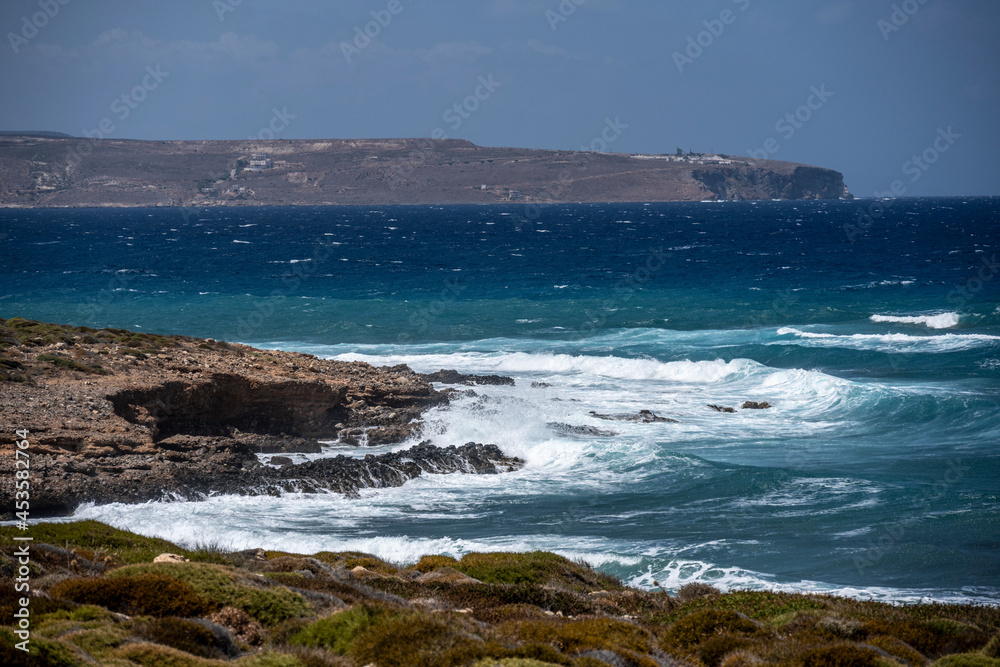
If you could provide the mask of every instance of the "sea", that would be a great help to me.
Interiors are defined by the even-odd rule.
[[[204,337],[380,365],[512,376],[516,386],[483,386],[427,413],[422,434],[408,443],[366,450],[328,442],[321,457],[395,451],[427,439],[440,446],[490,442],[527,462],[521,471],[498,475],[426,475],[399,488],[364,490],[358,500],[335,495],[215,496],[199,501],[80,507],[73,515],[193,546],[368,552],[396,563],[413,563],[425,554],[545,550],[586,562],[637,587],[673,591],[694,580],[722,588],[826,593],[904,603],[929,600],[1000,603],[1000,198],[904,198],[895,200],[722,202],[551,205],[86,209],[0,210],[0,316]],[[674,422],[607,421],[594,415],[635,415],[645,409]],[[768,402],[770,409],[742,409],[746,401]]]

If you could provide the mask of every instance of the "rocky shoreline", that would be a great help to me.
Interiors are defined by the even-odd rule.
[[[342,457],[276,467],[260,463],[258,453],[318,453],[321,440],[336,440],[356,446],[401,443],[419,434],[422,412],[447,402],[449,396],[407,367],[378,368],[362,363],[322,360],[307,354],[264,350],[207,339],[139,333],[117,329],[94,330],[13,318],[0,322],[0,494],[5,512],[13,507],[16,429],[29,431],[33,516],[67,514],[81,503],[142,502],[164,498],[195,499],[215,494],[274,495],[289,491],[342,493],[353,497],[361,488],[398,486],[422,474],[472,473],[492,474],[514,470],[523,464],[492,445],[469,443],[461,447],[440,448],[424,442],[405,451],[362,458]],[[475,383],[477,379],[451,374],[452,382]]]

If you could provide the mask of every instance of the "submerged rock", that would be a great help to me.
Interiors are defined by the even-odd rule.
[[[635,414],[602,414],[592,411],[588,414],[596,418],[609,421],[622,421],[646,423],[680,423],[676,420],[659,416],[648,410],[642,410]]]
[[[708,407],[718,412],[723,413],[734,413],[737,411],[733,408],[729,407],[725,407],[712,404],[709,404]]]
[[[481,385],[508,386],[515,386],[515,382],[513,378],[504,376],[494,375],[480,376],[482,375],[467,375],[459,373],[454,370],[441,370],[434,373],[418,375],[425,381],[446,384]]]
[[[746,410],[750,409],[757,410],[769,409],[773,407],[769,403],[765,402],[759,402],[747,401],[743,403],[743,404],[741,409]]]
[[[546,425],[558,433],[565,435],[586,435],[600,437],[612,437],[619,434],[613,431],[598,428],[590,426],[579,426],[556,422],[551,422]]]

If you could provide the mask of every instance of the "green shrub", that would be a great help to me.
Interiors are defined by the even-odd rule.
[[[427,573],[435,570],[441,567],[452,567],[459,570],[459,561],[453,558],[448,556],[428,555],[421,558],[419,562],[412,568],[423,573]]]
[[[1000,660],[992,658],[976,653],[966,653],[947,656],[934,663],[932,667],[1000,667]]]
[[[533,659],[517,658],[512,658],[500,659],[488,658],[475,663],[472,667],[552,667],[555,663],[543,662]]]
[[[699,645],[696,653],[702,662],[709,667],[717,667],[727,655],[753,645],[746,636],[724,632],[708,638]]]
[[[215,645],[216,641],[214,633],[204,625],[175,617],[166,617],[153,620],[139,627],[138,635],[155,643],[172,647],[200,657],[209,658],[224,657]]]
[[[99,366],[86,366],[75,361],[54,355],[43,354],[37,356],[36,360],[50,362],[57,367],[89,374],[104,375],[109,374],[106,370]]]
[[[319,647],[327,649],[339,655],[347,655],[354,640],[362,633],[380,621],[399,614],[384,606],[369,604],[362,604],[334,614],[311,624],[289,639],[289,644],[311,647]]]
[[[922,665],[927,662],[926,658],[920,653],[900,640],[890,637],[881,636],[867,639],[866,643],[878,648],[910,665]]]
[[[349,654],[360,664],[376,663],[379,667],[439,667],[464,666],[487,655],[486,644],[470,638],[471,632],[457,619],[411,613],[390,616],[380,620],[359,635],[352,644]]]
[[[63,635],[61,639],[80,648],[92,657],[100,659],[105,657],[112,651],[122,645],[128,637],[128,633],[120,628],[113,626],[107,626],[98,628],[82,629]]]
[[[994,636],[983,649],[983,653],[989,657],[1000,658],[1000,634]]]
[[[504,633],[511,634],[522,641],[552,644],[563,652],[572,654],[592,650],[632,651],[638,653],[649,653],[653,648],[650,633],[639,626],[627,622],[601,618],[593,618],[574,620],[550,619],[542,620],[519,621],[505,624],[500,628]]]
[[[13,583],[0,584],[0,625],[13,625],[15,621],[14,614],[21,609],[20,601],[27,593],[15,591]],[[73,608],[75,605],[67,601],[44,597],[30,596],[30,613],[35,617]]]
[[[117,563],[129,563],[150,562],[158,555],[164,553],[174,553],[190,557],[189,552],[166,540],[142,536],[125,530],[120,530],[93,520],[64,523],[42,523],[31,527],[31,533],[36,544],[45,543],[65,548],[88,549],[103,554],[112,556]],[[14,526],[0,526],[0,536],[8,539],[21,534]]]
[[[169,616],[199,616],[211,611],[212,605],[195,592],[191,586],[165,574],[150,573],[131,576],[108,577],[93,579],[71,579],[56,585],[50,591],[51,595],[68,599],[79,603],[101,606],[113,611],[130,615]]]
[[[692,613],[673,624],[665,634],[662,642],[664,649],[671,648],[688,649],[695,646],[719,632],[726,631],[731,633],[755,635],[759,632],[758,627],[750,620],[731,610],[706,609]]]
[[[266,627],[271,627],[285,620],[299,616],[306,616],[312,613],[311,608],[302,596],[281,586],[265,587],[264,581],[251,580],[246,572],[218,565],[203,563],[148,563],[127,566],[111,572],[106,576],[113,578],[151,574],[168,575],[188,584],[215,608],[230,606],[241,609]],[[171,614],[183,616],[193,614]]]
[[[29,652],[24,652],[16,647],[22,640],[9,629],[0,627],[0,663],[6,667],[81,667],[86,664],[84,660],[80,659],[71,649],[61,642],[47,640],[31,635],[28,646]]]
[[[131,643],[120,648],[113,655],[118,658],[126,660],[144,667],[224,667],[231,663],[200,658],[174,648],[150,643]]]
[[[888,667],[888,663],[882,659],[876,651],[870,648],[864,648],[853,644],[844,643],[831,646],[811,649],[799,656],[798,664],[802,667]]]
[[[692,582],[681,587],[677,593],[677,598],[682,601],[686,602],[709,596],[722,594],[720,590],[710,585],[700,582]]]

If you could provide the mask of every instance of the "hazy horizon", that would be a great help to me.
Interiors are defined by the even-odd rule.
[[[1000,6],[982,0],[873,2],[846,0],[807,3],[722,0],[661,4],[615,0],[493,0],[473,5],[447,1],[429,7],[407,0],[348,0],[331,7],[317,0],[295,0],[279,4],[241,0],[183,0],[169,4],[112,0],[96,7],[67,0],[19,0],[0,7],[0,21],[7,43],[0,50],[0,82],[13,101],[0,110],[0,129],[149,140],[418,138],[444,135],[487,146],[574,150],[593,147],[627,153],[715,152],[805,163],[841,171],[854,195],[867,198],[901,180],[908,196],[1000,195],[996,155],[1000,152],[998,67],[1000,52],[993,31],[1000,22]],[[621,128],[611,143],[600,138],[609,123]]]

